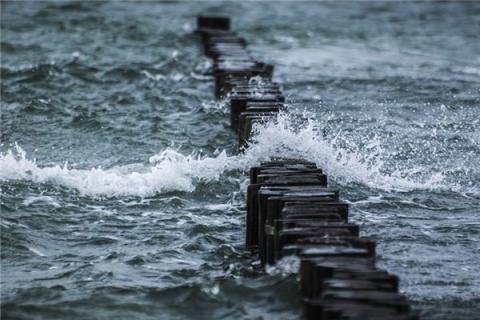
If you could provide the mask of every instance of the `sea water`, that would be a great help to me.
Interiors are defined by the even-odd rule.
[[[351,221],[361,226],[362,235],[378,242],[378,266],[400,276],[402,290],[423,319],[477,319],[480,314],[480,245],[480,5],[476,3],[308,2],[221,3],[79,2],[22,2],[1,4],[1,153],[0,157],[1,211],[1,309],[4,319],[255,319],[296,319],[302,315],[296,270],[299,261],[288,259],[279,266],[263,270],[244,246],[246,172],[252,166],[277,155],[301,157],[315,162],[328,174],[330,183],[351,206]],[[232,28],[246,38],[256,56],[275,65],[275,78],[286,92],[289,111],[280,115],[278,121],[257,127],[250,148],[238,153],[235,135],[229,126],[228,102],[214,100],[210,61],[205,58],[194,32],[197,14],[222,14],[232,16]]]

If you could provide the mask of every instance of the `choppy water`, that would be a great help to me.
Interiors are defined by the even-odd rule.
[[[476,3],[274,3],[230,3],[36,2],[1,3],[1,120],[2,140],[0,161],[1,207],[1,285],[2,319],[251,319],[261,315],[266,319],[292,319],[301,314],[296,278],[279,272],[263,273],[243,246],[245,169],[275,154],[298,155],[316,161],[329,175],[331,182],[352,205],[352,220],[362,225],[363,234],[379,241],[379,264],[402,278],[401,288],[423,319],[477,319],[480,314],[480,280],[478,276],[480,228],[480,5]],[[283,84],[292,110],[311,119],[300,126],[291,114],[283,115],[279,122],[259,129],[254,146],[238,156],[225,105],[213,99],[212,79],[207,75],[208,65],[192,32],[197,14],[215,12],[233,16],[234,29],[245,36],[256,53],[277,66],[276,79]]]

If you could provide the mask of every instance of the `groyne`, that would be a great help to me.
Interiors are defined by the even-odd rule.
[[[376,242],[359,236],[359,226],[349,222],[349,205],[340,199],[339,191],[328,187],[327,176],[315,163],[302,159],[287,158],[279,156],[250,169],[250,182],[247,189],[247,199],[245,245],[255,253],[263,266],[273,265],[286,256],[296,256],[301,261],[299,270],[301,291],[306,319],[395,319],[410,320],[417,319],[405,297],[399,293],[399,281],[398,277],[376,267]],[[286,110],[285,98],[279,85],[272,80],[274,66],[258,60],[248,51],[246,40],[231,30],[229,17],[198,17],[198,33],[201,37],[205,54],[212,59],[215,82],[215,96],[227,99],[230,110],[231,127],[237,133],[239,149],[247,148],[255,124],[274,121],[280,111]]]

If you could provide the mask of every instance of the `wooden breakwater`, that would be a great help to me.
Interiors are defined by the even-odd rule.
[[[399,281],[396,276],[376,267],[376,242],[359,236],[359,226],[348,222],[349,206],[340,200],[338,190],[327,188],[327,177],[315,163],[301,159],[275,158],[250,169],[250,183],[247,190],[246,235],[246,246],[257,253],[263,266],[274,264],[284,257],[294,255],[300,259],[300,282],[306,319],[399,319],[410,320],[418,318],[412,313],[406,298],[398,292]],[[215,93],[217,97],[226,97],[229,103],[231,127],[237,132],[239,146],[247,147],[252,131],[252,126],[256,123],[274,120],[280,110],[286,109],[285,99],[278,84],[272,80],[273,66],[257,60],[249,53],[245,39],[230,31],[230,19],[226,17],[199,17],[197,31],[201,36],[205,54],[213,60],[213,73],[215,80]]]

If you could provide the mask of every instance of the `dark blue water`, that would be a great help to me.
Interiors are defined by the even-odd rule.
[[[478,3],[303,2],[297,3],[245,3],[19,2],[1,3],[1,295],[2,319],[255,319],[293,319],[302,315],[298,284],[287,263],[265,273],[243,246],[245,171],[252,165],[276,155],[295,155],[316,161],[328,174],[331,182],[351,204],[352,220],[362,226],[363,235],[378,241],[379,265],[402,278],[401,289],[423,319],[475,319],[480,317],[480,280],[477,269],[480,262],[480,7]],[[277,123],[260,128],[251,149],[238,156],[233,133],[228,126],[228,105],[214,100],[209,65],[193,32],[196,17],[200,12],[232,15],[234,29],[247,38],[254,53],[277,66],[275,77],[287,93],[291,113],[283,115]],[[304,114],[310,120],[299,125],[293,114]]]

